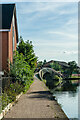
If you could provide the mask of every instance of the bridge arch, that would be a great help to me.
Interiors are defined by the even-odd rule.
[[[50,73],[51,72],[46,72],[45,74],[44,72],[43,79],[49,80],[50,79],[52,79],[52,77]]]
[[[59,73],[53,69],[51,68],[43,68],[39,71],[39,75],[41,79],[41,80],[47,78],[45,79],[49,79],[49,76],[51,80],[55,74],[56,75],[60,77],[62,77],[64,76],[60,73]]]

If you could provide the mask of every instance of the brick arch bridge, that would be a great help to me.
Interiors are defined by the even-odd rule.
[[[53,79],[54,75],[56,75],[63,78],[63,75],[59,72],[55,71],[54,69],[45,67],[46,68],[42,68],[39,72],[39,75],[42,81],[42,79],[48,79],[50,79],[48,78]]]

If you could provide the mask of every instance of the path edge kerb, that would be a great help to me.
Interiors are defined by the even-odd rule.
[[[2,112],[0,114],[0,120],[4,117],[9,110],[13,107],[18,100],[23,94],[23,92],[20,93],[20,94],[16,96],[16,100],[14,102],[10,103],[6,106],[4,110],[2,110]]]

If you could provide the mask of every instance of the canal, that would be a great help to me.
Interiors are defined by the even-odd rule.
[[[80,91],[80,84],[78,87],[77,85],[76,91],[67,91],[69,90],[65,91],[56,91],[53,93],[54,97],[55,95],[58,102],[61,106],[61,107],[69,119],[70,118],[78,118],[79,113],[78,112],[79,105],[78,107],[79,96],[78,98]]]

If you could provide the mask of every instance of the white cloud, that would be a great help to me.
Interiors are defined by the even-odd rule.
[[[70,9],[64,10],[62,9],[59,14],[62,15],[68,15],[78,13],[78,4],[75,4],[77,5],[77,9],[76,6],[74,6],[74,9],[73,7],[70,11]]]
[[[54,31],[50,31],[47,33],[52,34],[57,34],[58,35],[67,37],[73,39],[78,39],[78,34],[71,34],[66,32]]]
[[[78,51],[65,51],[62,53],[70,55],[71,54],[78,54]]]
[[[38,2],[26,4],[28,2],[24,3],[24,1],[22,5],[21,3],[20,6],[19,13],[24,14],[29,14],[36,13],[34,15],[29,18],[32,20],[35,18],[41,17],[44,16],[44,15],[49,13],[50,12],[55,13],[55,14],[54,18],[53,16],[47,20],[52,19],[59,17],[59,16],[56,15],[70,14],[74,13],[72,14],[76,13],[77,10],[75,8],[77,7],[74,8],[73,6],[71,10],[64,10],[63,6],[64,7],[65,6],[66,8],[68,4],[72,4],[70,3],[65,2],[63,3],[59,3],[61,2],[57,3],[58,2],[53,3],[48,2],[44,3],[45,2],[39,2],[38,4]]]
[[[50,12],[48,11],[52,12],[56,12],[54,13],[59,12],[58,9],[58,8],[63,6],[68,3],[49,3],[39,2],[41,3],[34,2],[36,3],[31,4],[33,3],[26,5],[28,4],[22,3],[24,4],[20,5],[20,13],[24,14],[31,13],[38,12],[38,15],[41,11],[41,13],[44,12]],[[26,3],[27,3],[27,2],[26,1]]]
[[[34,46],[43,46],[47,47],[45,46],[49,47],[47,46],[58,47],[65,47],[66,44],[66,47],[71,47],[69,46],[74,47],[78,47],[78,41],[76,42],[72,42],[74,43],[70,42],[65,41],[67,42],[60,42],[62,41],[58,42],[60,41],[56,42],[54,40],[52,41],[48,41],[50,40],[43,42],[39,42],[44,40],[42,40],[39,41],[34,43]],[[35,41],[37,41],[36,39]]]

